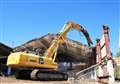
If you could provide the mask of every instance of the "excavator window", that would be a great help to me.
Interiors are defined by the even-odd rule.
[[[44,59],[43,58],[39,58],[39,62],[40,64],[44,64]]]

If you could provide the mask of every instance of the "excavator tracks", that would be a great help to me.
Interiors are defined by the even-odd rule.
[[[27,69],[18,69],[17,71],[16,69],[15,77],[18,79],[31,79],[30,74],[32,71],[33,70]]]
[[[65,73],[53,70],[43,70],[45,69],[42,70],[36,69],[32,71],[31,74],[31,79],[36,80],[49,81],[54,81],[63,80],[67,80],[68,79],[68,75]]]
[[[33,70],[18,70],[16,73],[15,77],[18,79],[28,79],[40,81],[64,81],[68,80],[68,76],[67,73],[59,72],[60,71],[51,70],[39,69],[35,69]]]

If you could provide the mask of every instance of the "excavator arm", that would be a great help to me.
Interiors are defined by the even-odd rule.
[[[91,46],[91,44],[93,44],[90,37],[88,33],[81,25],[73,23],[74,22],[68,22],[68,23],[64,25],[63,29],[58,33],[58,37],[52,41],[51,45],[50,46],[46,51],[44,54],[44,55],[46,58],[46,60],[51,60],[51,61],[53,64],[56,57],[56,54],[54,53],[56,53],[58,48],[61,43],[65,41],[67,34],[70,30],[71,29],[76,29],[78,31],[82,32],[87,40],[89,46]]]
[[[60,32],[60,37],[64,38],[65,39],[67,35],[67,34],[70,30],[71,29],[75,29],[80,32],[82,32],[86,39],[89,46],[91,46],[93,43],[87,31],[88,30],[86,30],[80,25],[70,21],[68,23],[67,21],[67,25],[66,23],[63,28]]]

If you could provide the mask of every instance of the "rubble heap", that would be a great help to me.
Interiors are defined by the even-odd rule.
[[[90,65],[95,64],[95,55],[96,57],[95,47],[91,47],[91,48],[86,45],[84,45],[81,43],[70,39],[66,39],[66,43],[61,44],[58,50],[57,57],[56,61],[57,60],[59,62],[79,62],[86,63]],[[42,56],[45,51],[50,45],[53,39],[57,37],[57,35],[55,34],[48,34],[43,36],[42,37],[31,40],[21,45],[16,47],[13,49],[15,52],[22,51],[32,52],[34,53],[36,49],[40,49],[41,53]]]

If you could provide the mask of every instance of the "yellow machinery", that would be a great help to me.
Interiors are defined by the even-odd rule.
[[[16,52],[12,53],[8,56],[7,65],[8,66],[12,68],[16,68],[19,69],[17,73],[17,77],[20,78],[24,77],[25,75],[25,74],[32,79],[39,80],[67,80],[68,78],[67,74],[62,72],[58,71],[58,65],[55,61],[57,53],[57,50],[60,44],[64,43],[68,32],[71,30],[69,29],[76,29],[78,31],[82,32],[86,38],[89,46],[90,44],[91,46],[92,42],[90,38],[88,33],[81,25],[73,23],[74,22],[68,22],[68,23],[64,25],[63,29],[59,32],[57,38],[55,38],[52,42],[50,46],[46,51],[44,54],[44,56],[41,56],[30,53],[22,52]]]

